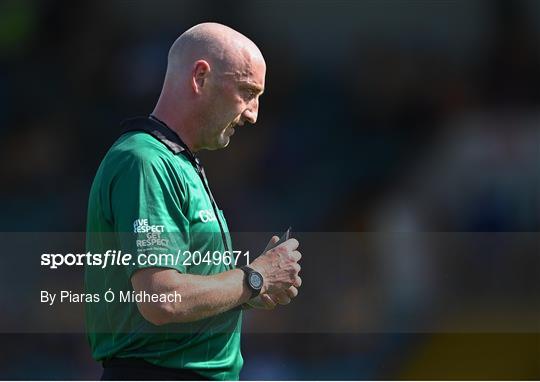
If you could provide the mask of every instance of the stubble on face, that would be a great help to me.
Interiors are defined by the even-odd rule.
[[[242,116],[247,106],[251,101],[252,97],[248,97],[250,91],[257,96],[264,90],[264,76],[266,68],[262,57],[255,56],[253,51],[240,46],[240,49],[232,49],[228,51],[227,59],[215,66],[212,75],[212,85],[207,100],[207,110],[203,132],[204,149],[214,150],[227,147],[230,142],[231,137],[235,132],[235,128],[238,124],[243,125]]]
[[[230,142],[230,138],[235,132],[234,128],[240,121],[242,110],[238,99],[237,84],[237,80],[229,76],[220,76],[212,86],[211,93],[208,99],[208,106],[205,118],[205,126],[201,129],[204,135],[202,138],[205,143],[205,148],[209,150],[214,150],[227,147]]]
[[[230,127],[232,123],[230,119],[234,117],[223,115],[225,114],[226,106],[224,101],[225,95],[221,89],[213,89],[213,94],[208,100],[208,106],[204,118],[203,126],[201,126],[201,140],[203,143],[205,149],[212,150],[216,150],[228,146],[230,139]]]

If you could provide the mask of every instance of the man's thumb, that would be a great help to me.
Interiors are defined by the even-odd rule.
[[[270,240],[266,247],[265,248],[263,252],[263,254],[265,253],[274,247],[277,242],[279,241],[279,237],[277,236],[273,236]]]

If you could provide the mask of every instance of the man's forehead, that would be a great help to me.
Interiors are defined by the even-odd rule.
[[[256,54],[252,51],[245,49],[240,49],[235,52],[238,54],[231,56],[231,61],[228,71],[236,73],[238,78],[248,78],[253,77],[260,76],[264,77],[266,69],[266,65],[263,58],[260,54]]]

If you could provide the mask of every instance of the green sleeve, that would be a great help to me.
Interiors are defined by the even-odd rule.
[[[131,264],[126,267],[127,274],[130,278],[137,269],[156,267],[172,268],[186,274],[186,267],[182,263],[183,257],[177,256],[178,252],[189,249],[189,222],[184,213],[186,197],[182,180],[170,161],[155,154],[151,157],[126,153],[123,159],[122,170],[112,182],[111,199],[111,204],[114,220],[114,230],[119,235],[120,249],[125,253],[129,253],[133,256]],[[147,257],[143,260],[151,260],[151,264],[147,261],[145,265],[140,260],[139,254],[153,254],[158,256]]]

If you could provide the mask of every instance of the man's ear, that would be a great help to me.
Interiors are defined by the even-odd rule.
[[[207,61],[203,60],[199,60],[195,62],[193,67],[191,83],[194,93],[200,94],[207,81],[209,75],[211,70],[210,66]]]

